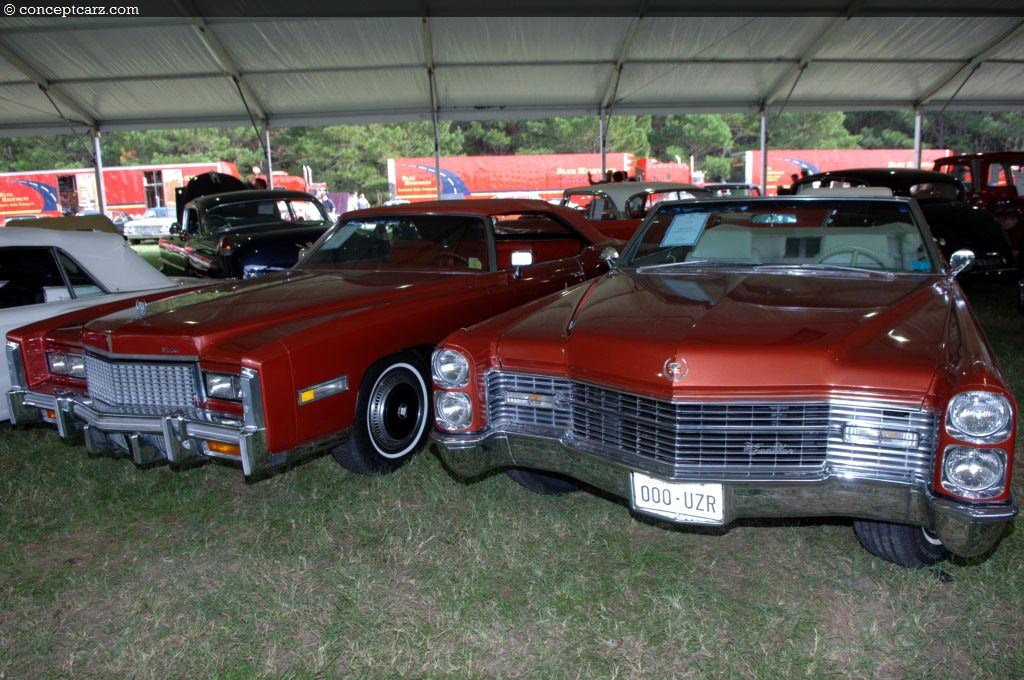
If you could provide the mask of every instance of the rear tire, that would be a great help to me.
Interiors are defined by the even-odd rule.
[[[560,495],[580,490],[580,484],[571,478],[554,473],[546,472],[534,469],[518,468],[509,468],[505,471],[509,477],[525,488],[535,493],[546,495]]]
[[[402,466],[421,446],[426,436],[430,417],[429,389],[425,377],[426,371],[420,358],[411,353],[403,353],[375,364],[364,377],[357,397],[356,416],[350,439],[331,450],[337,462],[352,472],[363,475],[380,475],[392,472]]]
[[[863,547],[872,554],[883,559],[907,568],[920,568],[932,565],[948,556],[948,551],[934,535],[923,527],[875,521],[854,521],[854,529]]]

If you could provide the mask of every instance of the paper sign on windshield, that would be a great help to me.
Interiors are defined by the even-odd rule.
[[[675,215],[660,244],[663,247],[694,246],[701,235],[710,217],[709,213],[689,213]]]

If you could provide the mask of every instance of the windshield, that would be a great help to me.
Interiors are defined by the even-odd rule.
[[[207,211],[204,218],[205,227],[209,232],[253,226],[263,226],[282,223],[300,223],[311,226],[331,224],[331,220],[318,204],[311,200],[303,199],[268,199],[264,198],[216,205]]]
[[[936,268],[921,232],[912,215],[909,202],[860,199],[816,199],[811,200],[789,199],[760,199],[663,204],[651,215],[628,245],[619,266],[645,268],[778,266],[790,268],[848,268],[889,272],[934,272]]]
[[[346,267],[371,268],[435,269],[473,271],[489,271],[490,263],[485,224],[480,218],[461,215],[422,215],[400,216],[389,215],[376,218],[365,218],[339,222],[298,265],[299,267],[332,268],[342,264]]]

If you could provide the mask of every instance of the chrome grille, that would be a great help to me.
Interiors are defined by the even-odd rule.
[[[828,404],[676,404],[628,395],[583,384],[573,386],[572,432],[574,439],[598,448],[615,450],[672,466],[675,472],[695,472],[718,470],[785,473],[821,469],[825,461],[828,424]]]
[[[935,439],[935,417],[931,414],[872,402],[844,401],[756,403],[673,403],[619,392],[580,382],[529,375],[492,372],[487,375],[488,412],[492,429],[571,439],[574,447],[672,478],[719,479],[822,478],[829,474],[896,481],[929,478]],[[843,425],[849,423],[914,432],[919,437],[914,447],[898,449],[853,445],[843,441]],[[539,408],[522,403],[528,394],[554,396],[553,402],[536,397],[534,401],[552,406]]]
[[[158,407],[191,408],[196,404],[198,391],[196,383],[195,368],[192,363],[174,363],[126,361],[111,361],[88,353],[85,357],[86,378],[89,397],[109,405],[123,407]]]
[[[569,380],[538,376],[492,372],[487,375],[487,403],[489,422],[500,429],[515,429],[535,427],[565,429],[569,424],[569,414],[567,408],[571,387]],[[553,395],[556,408],[550,408],[522,405],[508,398],[510,393]]]
[[[851,401],[832,401],[831,406],[831,417],[833,424],[830,433],[828,446],[830,467],[836,474],[885,480],[912,480],[927,481],[931,479],[933,457],[936,449],[937,420],[934,414],[903,408],[894,408],[874,402]],[[919,439],[917,445],[903,449],[874,447],[853,444],[843,441],[842,429],[845,424],[860,424],[868,426],[917,433]]]

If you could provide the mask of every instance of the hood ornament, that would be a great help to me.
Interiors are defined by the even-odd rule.
[[[135,305],[135,308],[139,318],[144,318],[146,314],[148,307],[148,303],[142,300],[138,300]]]
[[[689,370],[687,361],[683,358],[669,357],[663,365],[662,376],[671,382],[677,382],[683,380],[687,375]]]

